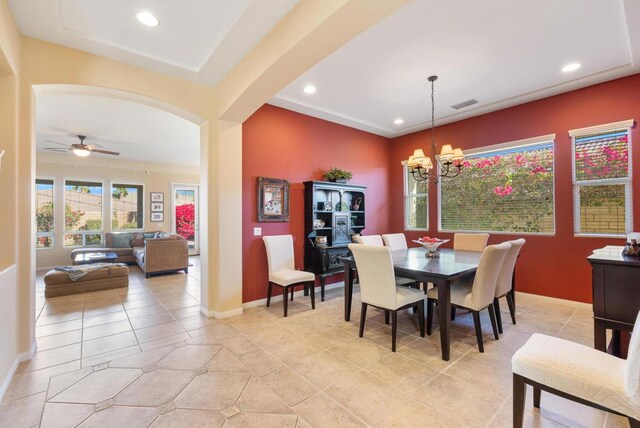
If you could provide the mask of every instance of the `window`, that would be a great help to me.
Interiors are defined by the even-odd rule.
[[[117,184],[113,183],[112,186],[111,198],[112,212],[112,230],[122,230],[143,229],[143,185]]]
[[[630,141],[629,128],[634,121],[630,123],[622,122],[603,126],[570,131],[573,143],[574,222],[574,230],[575,234],[594,235],[622,235],[631,230],[631,205]],[[625,124],[629,126],[625,129],[619,128]]]
[[[472,231],[552,234],[555,230],[554,213],[554,134],[516,142],[502,144],[475,151],[469,149],[463,163],[464,167],[458,177],[440,180],[440,230],[449,231]]]
[[[97,245],[102,243],[102,230],[103,226],[102,217],[103,195],[103,187],[102,183],[82,181],[65,181],[65,188],[64,196],[65,204],[65,225],[64,246],[69,247],[84,245]]]
[[[36,248],[51,248],[54,244],[54,181],[47,179],[36,179]]]
[[[420,181],[416,181],[413,176],[409,171],[407,165],[403,162],[404,182],[405,223],[405,230],[428,230],[428,180]]]

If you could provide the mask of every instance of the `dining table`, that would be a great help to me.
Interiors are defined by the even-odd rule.
[[[431,283],[437,286],[442,359],[446,361],[450,359],[451,296],[450,289],[452,283],[475,275],[481,256],[483,252],[466,251],[447,249],[438,249],[439,257],[433,258],[426,257],[426,250],[422,248],[410,248],[401,250],[395,250],[391,252],[396,276],[413,279],[424,284]],[[345,301],[344,300],[345,321],[350,321],[353,292],[353,283],[357,268],[353,256],[341,257],[345,268],[344,273]]]

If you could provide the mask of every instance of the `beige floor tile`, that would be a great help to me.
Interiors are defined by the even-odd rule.
[[[169,345],[176,345],[181,343],[185,343],[190,337],[187,332],[177,334],[160,338],[146,342],[140,344],[141,349],[144,351],[160,348]]]
[[[323,351],[323,348],[307,338],[300,336],[295,336],[281,342],[266,345],[265,349],[274,356],[286,364],[291,364],[307,356]]]
[[[176,409],[159,416],[151,426],[153,428],[191,428],[195,427],[220,428],[224,425],[225,419],[220,413],[213,411]]]
[[[136,345],[138,344],[136,337],[132,331],[128,331],[126,332],[83,342],[82,347],[82,354],[83,358],[89,357],[100,354]]]
[[[392,353],[371,364],[363,366],[364,370],[374,376],[375,376],[393,386],[406,391],[414,391],[433,379],[439,374],[438,370],[397,353]]]
[[[94,413],[94,405],[78,404],[56,403],[49,403],[45,404],[40,428],[72,428],[77,426]]]
[[[248,339],[238,334],[230,337],[220,338],[219,341],[225,348],[229,350],[237,356],[258,351],[262,349],[256,345]]]
[[[319,393],[298,404],[294,408],[295,412],[306,420],[311,426],[318,427],[365,427],[366,425],[334,400],[323,393]]]
[[[391,347],[383,347],[365,339],[361,338],[357,338],[343,344],[340,344],[330,350],[331,351],[353,363],[360,365],[360,366],[369,364],[391,353]]]
[[[87,328],[109,323],[126,320],[128,319],[127,315],[125,311],[120,311],[101,315],[93,316],[89,316],[85,315],[83,323],[83,328]]]
[[[142,374],[142,371],[137,369],[123,369],[110,368],[94,372],[89,375],[65,390],[51,399],[52,402],[63,402],[78,403],[95,404],[112,398]]]
[[[224,428],[244,428],[249,427],[272,428],[295,428],[298,419],[296,415],[252,413],[247,413],[241,412],[227,420]]]
[[[95,413],[82,423],[78,428],[96,428],[113,427],[142,428],[146,428],[155,420],[158,415],[157,410],[152,408],[117,406],[113,406]]]
[[[267,385],[286,402],[289,406],[293,406],[317,393],[318,389],[289,367],[284,367],[261,377]]]
[[[135,308],[127,310],[126,311],[129,317],[129,318],[133,318],[167,312],[164,306],[157,304],[158,305],[153,305],[140,308]]]
[[[450,353],[450,360],[446,361],[442,360],[441,346],[437,343],[422,339],[418,339],[410,344],[398,350],[398,353],[430,366],[438,370],[443,370],[462,356],[464,354],[451,350]]]
[[[481,356],[484,354],[478,354],[478,357],[473,357],[466,355],[459,359],[445,370],[445,373],[451,376],[464,381],[473,383],[477,386],[480,386],[492,391],[495,394],[504,398],[509,398],[512,393],[512,386],[513,378],[511,365],[505,366],[498,366],[482,361]]]
[[[218,371],[223,372],[250,372],[250,370],[232,353],[223,347],[214,357],[207,366],[208,370],[214,372]]]
[[[81,343],[74,344],[35,353],[33,358],[30,360],[25,368],[25,371],[32,371],[54,366],[72,361],[79,360],[81,356]]]
[[[202,367],[205,367],[214,356],[221,348],[218,346],[187,345],[175,349],[157,364],[159,368],[181,370],[195,370]]]
[[[296,363],[291,367],[308,381],[320,389],[324,389],[346,376],[361,371],[360,366],[346,360],[333,352],[328,351],[324,351],[304,358]]]
[[[139,329],[156,325],[163,324],[174,321],[173,317],[170,313],[166,312],[162,312],[160,313],[132,318],[131,317],[130,322],[134,329]]]
[[[203,315],[198,315],[198,316],[186,318],[179,320],[180,324],[182,325],[184,329],[188,331],[200,329],[206,327],[210,325],[219,324],[224,324],[220,321],[216,320],[212,318],[208,318]]]
[[[111,361],[116,359],[125,357],[133,355],[141,352],[140,345],[133,345],[128,347],[127,347],[104,353],[99,354],[82,359],[81,362],[82,367],[88,367],[110,362]]]
[[[271,413],[283,414],[292,413],[292,411],[286,403],[263,381],[255,377],[253,377],[246,386],[236,403],[239,409],[244,412]]]
[[[93,368],[89,367],[54,376],[50,378],[48,387],[47,392],[47,400],[48,400],[69,387],[79,381],[93,372]]]
[[[69,345],[81,342],[82,338],[83,330],[74,330],[64,333],[56,334],[48,336],[41,337],[37,339],[37,351],[43,351]]]
[[[142,343],[157,339],[182,333],[186,332],[182,327],[179,322],[175,321],[171,321],[171,322],[163,324],[156,325],[135,330],[135,334],[141,344]]]
[[[132,355],[112,360],[109,364],[110,367],[118,368],[138,368],[140,369],[154,366],[171,352],[174,348],[173,345],[138,353]]]
[[[144,374],[130,384],[115,397],[114,403],[120,405],[127,405],[151,407],[156,407],[172,401],[191,381],[193,377],[193,372],[174,370],[156,370]]]
[[[176,406],[179,408],[212,410],[222,410],[234,404],[244,389],[251,376],[250,374],[240,373],[207,372],[196,377],[175,400]]]
[[[182,319],[192,317],[200,314],[200,307],[198,306],[191,306],[193,307],[182,308],[170,311],[171,314],[177,319]]]
[[[86,342],[87,341],[104,337],[126,332],[133,330],[128,320],[122,320],[114,322],[98,325],[91,327],[87,327],[83,328],[82,333],[82,340]]]
[[[45,393],[43,392],[0,405],[0,427],[23,428],[21,427],[29,428],[39,425],[44,404],[45,398]]]
[[[83,313],[80,309],[79,311],[75,311],[62,313],[53,315],[42,315],[38,317],[36,323],[36,327],[53,324],[61,322],[69,321],[83,318]]]
[[[222,323],[215,323],[202,328],[189,331],[190,336],[194,337],[205,336],[205,335],[212,339],[219,341],[226,338],[232,338],[238,336],[239,332],[234,328],[226,324]]]
[[[80,361],[74,361],[72,362],[63,364],[39,370],[28,372],[18,372],[13,378],[4,396],[3,403],[32,395],[41,392],[47,391],[49,381],[51,377],[60,374],[74,371],[80,368]]]
[[[261,377],[283,366],[283,363],[261,349],[255,351],[239,355],[238,357],[245,367],[246,366],[255,376]]]
[[[82,319],[77,319],[75,320],[69,321],[46,325],[44,326],[40,326],[36,328],[36,335],[38,338],[55,334],[58,334],[74,330],[82,329]]]

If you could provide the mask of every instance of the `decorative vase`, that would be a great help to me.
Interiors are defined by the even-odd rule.
[[[439,240],[435,242],[426,242],[419,240],[413,240],[412,242],[418,243],[426,249],[427,251],[425,255],[428,258],[438,258],[439,254],[437,250],[439,246],[449,241],[448,239],[446,240]]]

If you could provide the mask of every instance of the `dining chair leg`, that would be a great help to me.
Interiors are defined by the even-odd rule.
[[[503,328],[501,315],[501,311],[499,302],[499,298],[495,297],[494,298],[493,304],[495,311],[497,324],[499,333],[502,334],[503,332]]]
[[[361,315],[359,333],[359,337],[363,337],[364,328],[365,324],[367,308],[367,304],[363,302],[361,308]]]
[[[421,337],[425,338],[425,327],[424,306],[424,300],[418,302],[417,307],[419,321],[420,333]]]
[[[480,315],[478,311],[473,311],[473,316],[474,324],[476,335],[479,351],[479,352],[483,353],[484,352],[483,341],[482,331],[480,319]]]
[[[389,312],[388,310],[384,310],[384,321],[387,326],[389,323]]]
[[[312,309],[315,309],[315,282],[313,281],[311,282],[310,282],[308,287],[309,289],[311,299],[311,303]]]
[[[493,330],[495,339],[499,341],[499,337],[497,325],[495,312],[493,304],[488,305],[488,309]]]
[[[511,291],[506,295],[506,296],[509,309],[512,320],[512,322],[515,326],[516,322],[516,313],[514,297]]]
[[[640,421],[635,419],[631,417],[628,417],[628,420],[630,428],[640,428]]]
[[[288,311],[288,287],[283,287],[283,301],[284,317],[287,317]]]
[[[451,309],[451,320],[454,321],[455,321],[456,317],[456,309],[457,308],[453,307]]]
[[[271,298],[273,285],[272,282],[269,281],[268,284],[268,290],[267,301],[266,306],[268,307],[270,306],[270,302]]]
[[[433,315],[435,307],[435,301],[432,299],[427,299],[427,335],[431,335],[432,331],[433,319]]]
[[[524,378],[519,375],[515,374],[513,376],[513,428],[522,428],[524,419],[524,415],[526,396],[526,385],[524,381]]]
[[[320,278],[321,292],[321,301],[324,302],[325,300],[325,278],[323,277]]]
[[[295,286],[291,286],[290,299],[292,302],[294,299],[294,294]]]
[[[397,329],[397,323],[398,325],[397,316],[397,310],[395,310],[391,312],[392,322],[392,352],[396,352]]]
[[[533,399],[534,407],[539,409],[540,407],[541,393],[541,389],[537,387],[534,386],[533,389]]]

